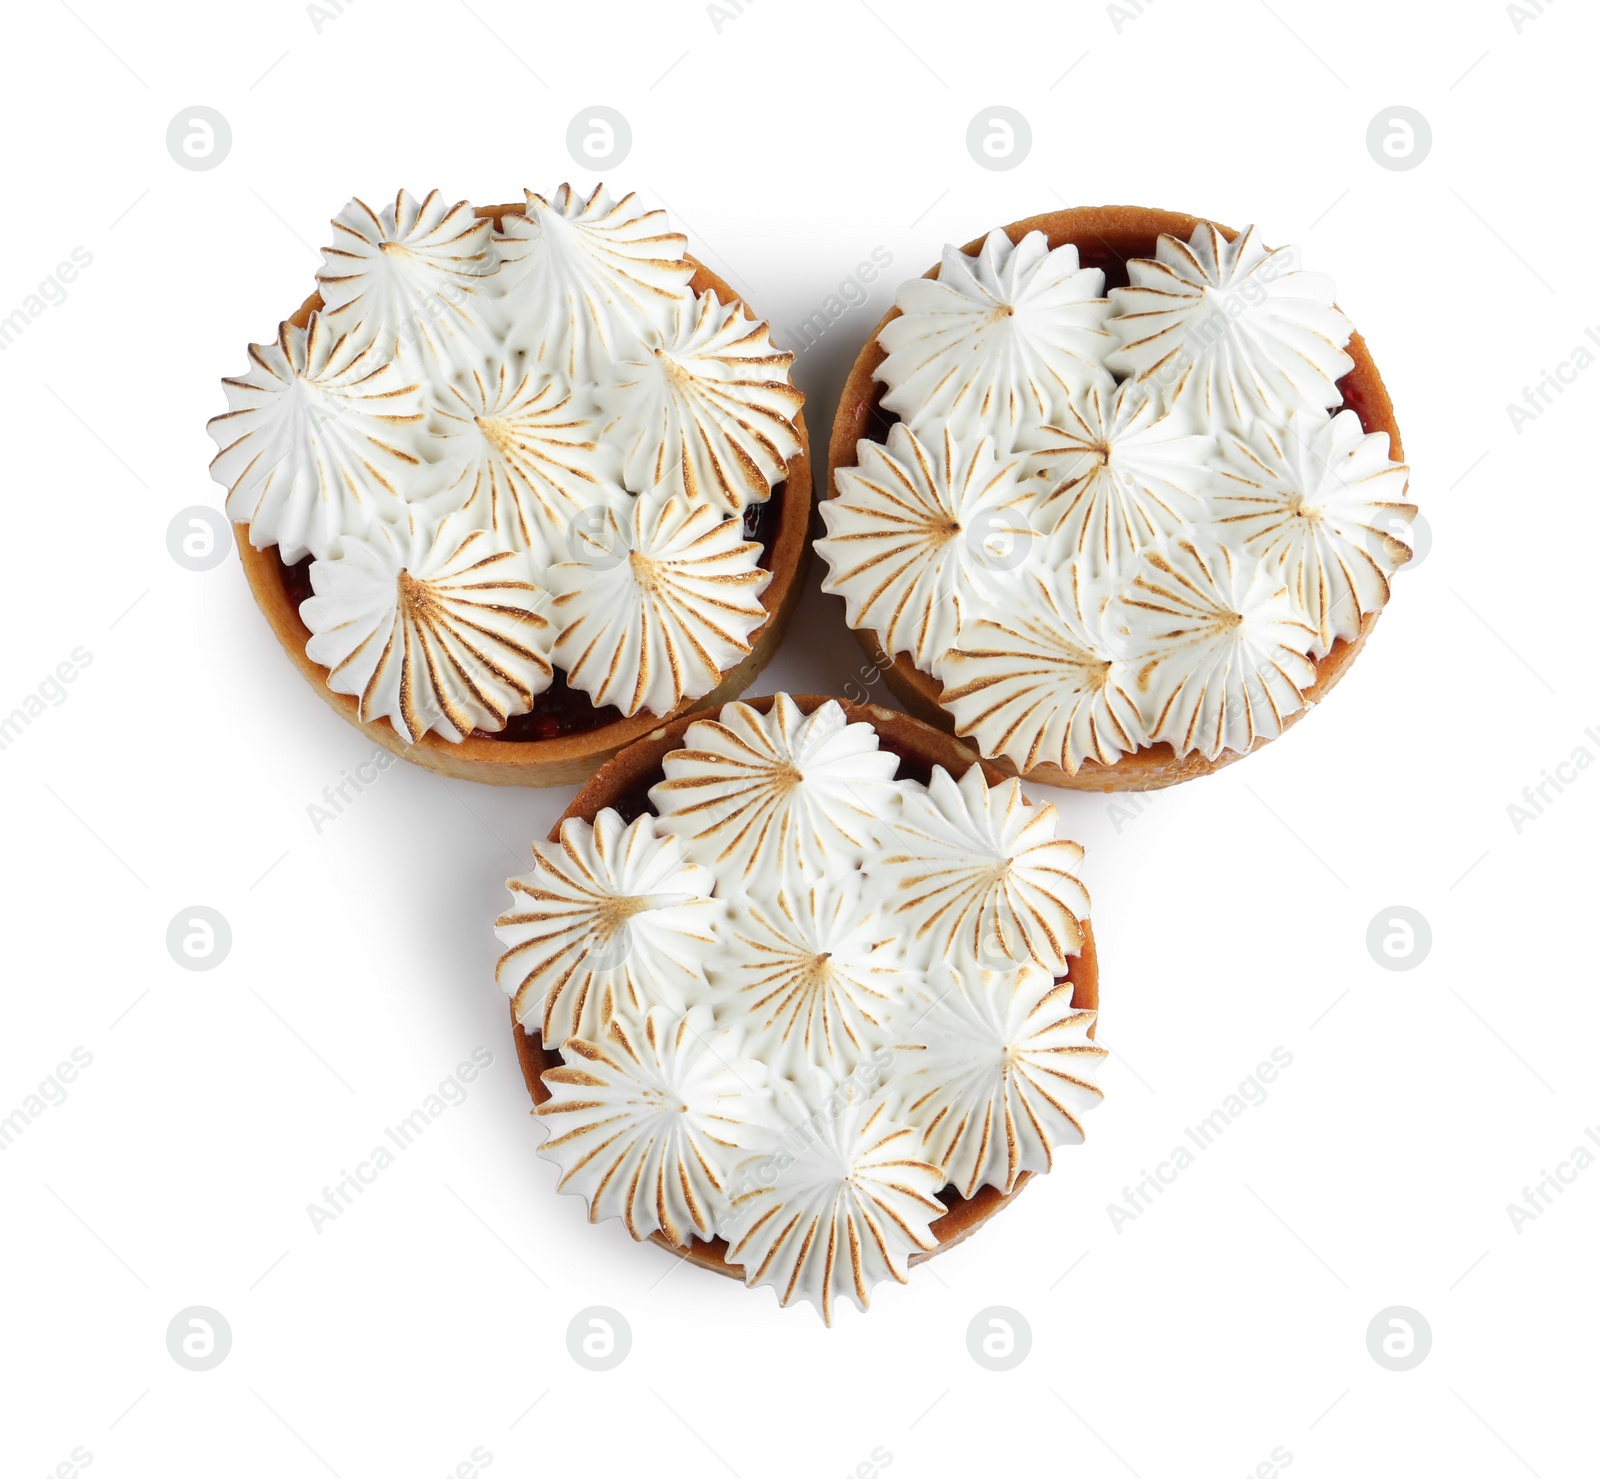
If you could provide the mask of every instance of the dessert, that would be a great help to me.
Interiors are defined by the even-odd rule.
[[[224,381],[229,409],[208,424],[241,558],[255,597],[290,657],[330,704],[391,751],[447,775],[506,784],[570,784],[673,714],[738,694],[773,654],[801,588],[812,490],[801,395],[788,377],[791,360],[723,281],[685,252],[686,239],[630,195],[614,201],[602,186],[585,199],[565,185],[547,198],[529,191],[523,204],[485,207],[403,192],[379,211],[356,199],[337,215],[314,292],[266,344],[251,345],[246,374]]]
[[[906,284],[856,361],[835,420],[819,553],[830,568],[822,589],[844,597],[847,621],[909,711],[969,740],[1006,773],[1081,790],[1153,789],[1217,769],[1276,737],[1333,687],[1368,637],[1410,552],[1404,536],[1415,513],[1391,402],[1361,338],[1335,303],[1332,282],[1300,268],[1299,253],[1191,216],[1127,206],[1065,210],[1015,223],[963,248],[946,247],[940,265]]]
[[[564,1191],[584,1197],[592,1222],[610,1218],[704,1268],[773,1287],[781,1304],[810,1302],[827,1322],[843,1300],[867,1308],[872,1288],[972,1234],[1082,1135],[1081,1114],[1096,1103],[1098,973],[1076,845],[1055,836],[1054,807],[1034,805],[965,745],[919,721],[875,707],[781,694],[677,719],[602,767],[535,853],[532,872],[510,880],[511,905],[496,923],[518,1052]]]

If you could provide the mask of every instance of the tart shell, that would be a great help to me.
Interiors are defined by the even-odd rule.
[[[502,785],[570,786],[582,783],[604,762],[663,723],[663,716],[643,713],[570,736],[528,741],[508,741],[472,734],[456,744],[431,731],[411,745],[387,722],[362,722],[355,696],[337,693],[327,686],[328,669],[306,657],[310,635],[285,587],[276,546],[258,550],[250,543],[248,524],[234,524],[235,541],[252,594],[290,659],[327,703],[380,746],[406,760],[448,777]],[[774,655],[803,589],[810,556],[809,528],[813,498],[808,436],[802,408],[793,420],[801,448],[788,464],[783,497],[769,551],[771,580],[760,598],[768,618],[751,636],[751,651],[736,665],[723,671],[716,689],[698,698],[686,698],[675,712],[720,705],[739,696]],[[743,302],[718,275],[686,253],[696,269],[689,285],[697,296],[713,290],[723,304]],[[323,304],[319,293],[313,293],[289,320],[301,329]],[[505,216],[525,213],[520,204],[477,208],[476,215],[493,218],[497,229]]]
[[[694,720],[714,717],[719,705],[674,720],[630,746],[602,768],[578,794],[548,835],[551,842],[558,840],[561,823],[570,817],[591,821],[606,807],[626,808],[661,778],[663,757],[681,746],[685,732]],[[991,785],[1006,778],[997,767],[981,759],[971,746],[913,717],[878,707],[836,699],[850,721],[871,723],[885,748],[901,757],[902,770],[925,771],[940,764],[957,780],[974,764],[980,764]],[[939,1194],[950,1210],[930,1224],[939,1246],[910,1255],[913,1266],[965,1240],[1019,1195],[1034,1174],[1023,1172],[1009,1195],[987,1184],[968,1200],[948,1186]],[[550,1098],[540,1074],[561,1064],[560,1054],[544,1050],[537,1032],[526,1032],[517,1021],[512,1007],[512,1029],[525,1082],[536,1106]],[[1091,924],[1083,920],[1083,951],[1070,959],[1067,978],[1073,985],[1072,1005],[1078,1010],[1098,1010],[1098,966]],[[650,1240],[694,1265],[743,1280],[742,1269],[725,1261],[726,1241],[692,1239],[688,1247],[679,1247],[657,1231]],[[793,695],[793,701],[808,714],[831,700],[824,695]],[[743,701],[764,714],[775,699],[768,695]]]
[[[1154,256],[1157,238],[1165,233],[1186,241],[1205,218],[1142,206],[1079,207],[1030,217],[1001,228],[1014,244],[1033,231],[1043,231],[1051,249],[1069,243],[1079,246],[1081,265],[1106,268],[1109,288],[1125,278],[1122,265],[1132,258]],[[1225,751],[1212,761],[1195,752],[1180,758],[1170,744],[1161,742],[1125,755],[1111,766],[1087,759],[1074,776],[1051,762],[1025,772],[1026,780],[1069,789],[1103,792],[1155,790],[1210,773],[1252,752]],[[862,438],[883,440],[888,426],[879,406],[885,389],[873,376],[886,357],[878,335],[901,311],[893,307],[870,333],[847,378],[832,428],[825,498],[835,496],[837,469],[857,465],[856,443]],[[1389,395],[1361,335],[1354,332],[1346,349],[1355,366],[1339,383],[1346,409],[1355,410],[1366,433],[1387,432],[1392,458],[1403,461],[1402,441]],[[892,690],[912,714],[953,734],[955,720],[941,705],[942,685],[901,653],[890,659],[869,629],[855,635]],[[1287,730],[1327,695],[1349,667],[1375,627],[1379,612],[1366,613],[1354,640],[1337,639],[1328,654],[1316,662],[1316,680],[1305,692],[1306,706],[1284,721]],[[1003,756],[989,761],[1004,775],[1018,775],[1015,764]],[[962,248],[969,256],[982,248],[982,236]],[[1232,241],[1239,232],[1217,224],[1224,237]],[[922,275],[932,279],[939,270],[937,263]],[[1258,738],[1251,751],[1270,741]]]

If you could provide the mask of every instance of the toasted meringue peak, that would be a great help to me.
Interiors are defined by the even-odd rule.
[[[802,885],[862,862],[873,840],[875,823],[899,807],[895,755],[879,748],[877,734],[868,723],[849,723],[839,704],[830,701],[806,716],[788,695],[779,694],[766,716],[740,702],[725,705],[716,719],[698,721],[688,728],[681,749],[670,752],[661,763],[665,778],[650,790],[660,829],[679,838],[688,857],[709,867],[724,867],[748,885]]]
[[[1324,657],[1336,639],[1354,640],[1364,613],[1381,609],[1389,598],[1389,578],[1412,554],[1394,531],[1394,523],[1410,523],[1418,510],[1404,501],[1410,469],[1390,460],[1387,434],[1364,435],[1357,414],[1347,410],[1329,418],[1316,411],[1292,412],[1284,428],[1260,421],[1249,438],[1223,436],[1223,466],[1213,499],[1216,519],[1225,536],[1262,560],[1284,582],[1316,634],[1310,655]]]
[[[616,493],[595,424],[580,393],[569,390],[562,380],[514,368],[506,359],[457,374],[437,390],[431,409],[441,460],[442,496],[473,522],[491,528],[508,546],[530,550],[542,568],[570,556],[568,530],[599,502]]]
[[[1022,1172],[1049,1172],[1055,1147],[1084,1141],[1080,1116],[1104,1097],[1092,1080],[1106,1052],[1088,1038],[1096,1013],[1072,1008],[1072,983],[1054,981],[1048,973],[1030,964],[1008,970],[976,969],[933,972],[922,990],[922,1009],[906,1050],[913,1065],[901,1080],[902,1116],[922,1132],[921,1153],[963,1197],[972,1198],[983,1184],[1010,1194]]]
[[[486,279],[498,270],[490,219],[477,217],[468,201],[448,204],[436,189],[419,202],[403,190],[380,213],[355,198],[333,219],[334,244],[325,248],[317,280],[328,318],[341,329],[359,326],[389,354],[419,353],[434,366],[468,365],[492,350],[501,330]]]
[[[748,895],[732,901],[723,934],[723,950],[706,966],[711,987],[747,1029],[746,1049],[780,1073],[802,1073],[811,1066],[823,1069],[835,1080],[844,1080],[867,1056],[889,1044],[895,1008],[904,999],[912,978],[894,941],[895,930],[865,891],[860,873],[844,873],[806,888],[780,889],[769,903]]]
[[[1045,426],[1028,438],[1029,459],[1045,489],[1033,520],[1052,539],[1047,556],[1051,563],[1083,558],[1095,573],[1113,582],[1126,574],[1141,549],[1205,516],[1200,495],[1207,485],[1216,447],[1214,436],[1192,434],[1188,417],[1165,410],[1152,387],[1132,380],[1116,385],[1106,380],[1093,382],[1066,404],[1058,425]]]
[[[704,994],[703,958],[714,941],[713,924],[722,907],[710,898],[714,880],[709,871],[685,860],[676,838],[657,835],[647,815],[626,825],[615,811],[606,808],[592,824],[569,818],[562,823],[558,843],[534,842],[534,870],[507,881],[514,906],[497,920],[496,935],[507,948],[497,963],[497,980],[514,1002],[517,1020],[530,1031],[539,1030],[546,1049],[558,1049],[570,1036],[599,1043],[620,1011],[642,1012],[661,1004],[680,1012]]]
[[[1180,757],[1195,750],[1212,760],[1225,750],[1248,751],[1258,739],[1275,738],[1289,716],[1304,706],[1303,693],[1315,679],[1315,667],[1304,655],[1317,637],[1275,567],[1198,535],[1145,551],[1133,580],[1107,610],[1108,632],[1135,670],[1137,695],[1151,742],[1169,742]]]
[[[486,531],[466,529],[455,519],[437,524],[413,508],[398,528],[374,522],[363,535],[342,535],[326,558],[314,561],[309,574],[315,594],[300,605],[300,617],[311,633],[306,656],[328,669],[327,685],[335,692],[357,696],[362,722],[385,719],[410,744],[431,730],[456,743],[474,730],[499,731],[511,715],[526,713],[551,681],[552,624],[543,613],[549,603],[526,554],[498,547]]]
[[[551,567],[545,579],[555,595],[552,612],[560,628],[554,654],[572,686],[587,692],[597,707],[612,703],[629,717],[643,709],[662,716],[671,712],[683,698],[706,695],[721,681],[721,669],[733,666],[751,651],[751,637],[768,617],[759,598],[772,576],[758,565],[762,546],[744,541],[741,521],[666,489],[640,496],[624,507],[597,505],[592,521],[569,534],[574,558]]]
[[[528,190],[525,215],[505,215],[496,243],[502,263],[498,281],[515,348],[525,349],[540,366],[574,381],[602,376],[612,361],[630,359],[670,327],[673,306],[689,298],[693,264],[685,260],[686,237],[669,229],[664,210],[647,211],[631,193],[615,203],[602,185],[585,200],[564,183],[549,199]]]
[[[1134,673],[1101,633],[1097,613],[1086,615],[1080,610],[1092,584],[1076,562],[1060,570],[1028,569],[1019,597],[1010,611],[997,611],[968,625],[959,644],[937,657],[932,671],[944,688],[939,702],[954,716],[957,734],[972,737],[985,755],[1008,757],[1022,773],[1047,763],[1075,775],[1085,759],[1109,766],[1147,741],[1136,699]]]
[[[971,766],[958,784],[942,767],[935,767],[925,793],[910,793],[899,819],[884,828],[879,852],[869,859],[864,870],[869,882],[888,891],[890,920],[900,920],[908,933],[906,947],[918,964],[986,965],[1001,968],[1032,961],[1056,977],[1065,973],[1068,957],[1081,951],[1083,939],[1080,921],[1088,915],[1089,896],[1074,872],[1084,853],[1077,843],[1055,837],[1056,810],[1053,805],[1030,806],[1015,779],[988,788],[980,765]]]
[[[1052,420],[1066,401],[1103,375],[1100,365],[1113,342],[1104,326],[1110,312],[1101,269],[1080,268],[1077,247],[1070,244],[1051,250],[1042,231],[1029,232],[1014,247],[1004,231],[995,230],[973,257],[947,245],[937,279],[915,278],[901,285],[896,300],[901,315],[885,326],[878,339],[889,355],[875,373],[887,386],[882,405],[920,429],[949,422],[960,436],[984,432],[1004,441],[1028,427]]]
[[[797,1084],[778,1084],[775,1101],[788,1126],[776,1150],[740,1164],[735,1173],[732,1198],[720,1224],[729,1245],[726,1260],[744,1269],[747,1286],[772,1285],[783,1307],[799,1299],[811,1303],[831,1326],[835,1301],[842,1297],[866,1310],[872,1287],[887,1277],[906,1283],[910,1256],[937,1245],[929,1225],[947,1210],[936,1194],[945,1183],[942,1174],[918,1155],[919,1133],[892,1116],[887,1096],[835,1090],[824,1073]]]
[[[788,462],[801,448],[793,421],[805,398],[788,380],[793,356],[772,346],[767,324],[751,319],[739,304],[722,305],[714,292],[671,303],[661,340],[611,367],[596,391],[605,424],[601,435],[621,451],[623,483],[635,492],[667,483],[726,514],[741,513],[748,504],[766,501],[774,485],[786,477]]]
[[[284,562],[293,563],[307,554],[324,559],[341,532],[361,530],[372,518],[399,519],[406,506],[409,487],[425,469],[426,432],[419,384],[366,339],[340,330],[322,314],[313,313],[303,330],[285,321],[273,343],[249,346],[251,366],[245,376],[223,380],[229,410],[208,422],[207,430],[220,449],[211,466],[212,478],[228,488],[227,513],[231,521],[249,523],[251,543],[261,549],[277,543]]]
[[[1216,226],[1202,222],[1187,243],[1165,234],[1158,239],[1156,258],[1129,261],[1130,286],[1110,292],[1115,312],[1108,325],[1118,343],[1106,361],[1114,372],[1157,386],[1169,402],[1193,396],[1208,422],[1245,430],[1257,414],[1281,421],[1296,404],[1328,409],[1341,403],[1337,383],[1355,363],[1344,350],[1354,328],[1335,305],[1332,280],[1300,269],[1298,248],[1267,249],[1250,226],[1230,243]]]
[[[714,1236],[715,1212],[726,1196],[733,1163],[766,1136],[766,1069],[744,1054],[737,1030],[717,1030],[708,1007],[696,1006],[681,1015],[659,1005],[642,1014],[625,1013],[614,1018],[600,1042],[570,1037],[561,1048],[563,1064],[542,1073],[551,1097],[536,1110],[552,1132],[539,1152],[562,1168],[559,1190],[584,1197],[591,1223],[618,1216],[637,1241],[661,1231],[676,1246]]]
[[[837,470],[837,495],[819,505],[828,534],[815,545],[831,569],[821,589],[845,597],[849,625],[873,630],[887,654],[907,651],[922,669],[958,638],[963,623],[984,600],[1001,601],[1038,536],[1027,520],[1038,493],[1018,480],[1023,462],[1011,456],[998,461],[988,437],[959,442],[948,428],[926,445],[902,422],[890,430],[887,448],[866,440],[857,443],[859,466]]]

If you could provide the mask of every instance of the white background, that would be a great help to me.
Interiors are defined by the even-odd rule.
[[[758,3],[716,25],[702,4],[359,3],[319,23],[289,0],[244,7],[51,2],[9,10],[0,317],[81,246],[94,261],[0,353],[7,445],[0,712],[10,712],[80,645],[93,660],[0,758],[6,947],[0,1117],[19,1107],[77,1046],[94,1062],[0,1154],[0,1471],[42,1476],[82,1448],[98,1475],[442,1476],[488,1452],[494,1471],[796,1476],[1035,1469],[1085,1476],[1244,1476],[1273,1461],[1309,1475],[1593,1473],[1598,1166],[1518,1230],[1505,1209],[1600,1126],[1593,926],[1600,767],[1586,771],[1518,834],[1506,807],[1580,745],[1600,757],[1594,642],[1596,367],[1519,434],[1505,409],[1596,325],[1592,9],[1564,3],[1518,26],[1501,3],[1162,1],[1118,24],[1100,4]],[[978,1236],[835,1325],[674,1262],[554,1194],[491,972],[502,883],[569,798],[459,784],[398,764],[318,836],[306,808],[371,748],[306,689],[254,608],[235,561],[191,574],[165,551],[175,513],[218,500],[203,423],[224,405],[217,385],[309,290],[329,218],[353,192],[377,203],[401,185],[489,203],[596,177],[567,154],[569,120],[600,103],[630,120],[633,150],[607,181],[667,207],[699,253],[779,326],[799,321],[878,246],[895,265],[795,366],[820,451],[845,369],[902,277],[923,271],[943,244],[1058,205],[1134,201],[1258,225],[1330,274],[1391,387],[1433,543],[1327,708],[1250,761],[1120,816],[1103,797],[1058,796],[1065,830],[1087,843],[1110,1061],[1088,1143]],[[305,1208],[478,1046],[494,1066],[338,1220],[315,1233]],[[760,689],[842,691],[863,659],[814,583]],[[1117,1230],[1107,1212],[1278,1046],[1294,1062],[1149,1209]],[[964,145],[972,116],[1003,103],[1031,120],[1033,152],[1013,171],[981,170]],[[634,1334],[629,1359],[600,1375],[568,1357],[567,1322],[591,1304],[620,1310]],[[168,921],[198,903],[227,917],[234,944],[216,970],[181,971],[165,949]],[[180,170],[164,146],[169,120],[198,103],[229,119],[233,150],[215,170]],[[1432,154],[1414,171],[1381,169],[1365,147],[1369,120],[1402,103],[1432,123]],[[234,1346],[216,1370],[188,1372],[167,1354],[167,1323],[191,1304],[223,1312]],[[968,1322],[993,1304],[1021,1311],[1034,1333],[1028,1360],[995,1374],[967,1355]],[[1416,970],[1381,970],[1365,946],[1369,921],[1393,904],[1421,911],[1434,943]],[[1396,1374],[1368,1355],[1368,1322],[1392,1304],[1421,1311],[1434,1335],[1426,1361]]]

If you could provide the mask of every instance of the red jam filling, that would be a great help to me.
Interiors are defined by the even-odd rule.
[[[624,716],[611,704],[597,708],[583,691],[570,688],[559,668],[549,688],[537,697],[529,713],[512,717],[501,732],[474,731],[473,738],[522,743],[586,734],[616,722]],[[747,507],[743,519],[745,538],[762,546],[759,565],[769,571],[787,483],[778,483],[767,501]],[[286,565],[279,555],[280,572],[286,594],[298,614],[301,604],[313,594],[310,578],[311,556]],[[648,808],[646,802],[628,816],[629,820]]]
[[[1127,265],[1127,259],[1112,251],[1109,247],[1097,242],[1093,247],[1079,246],[1079,259],[1080,269],[1100,268],[1105,274],[1104,292],[1108,294],[1115,289],[1128,286],[1130,281]]]
[[[664,778],[664,771],[657,769],[612,802],[611,806],[627,825],[642,815],[657,816],[657,812],[648,795],[649,789]]]
[[[1371,434],[1380,428],[1376,424],[1376,413],[1369,400],[1365,386],[1358,380],[1356,371],[1352,371],[1335,384],[1342,398],[1342,409],[1354,410],[1365,434]]]
[[[899,763],[896,779],[911,780],[925,786],[931,781],[932,766],[922,758],[910,755],[902,746],[888,736],[880,733],[878,737],[878,749],[894,754]]]

